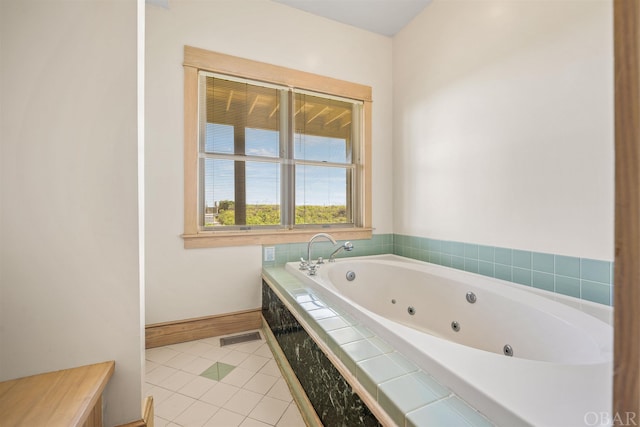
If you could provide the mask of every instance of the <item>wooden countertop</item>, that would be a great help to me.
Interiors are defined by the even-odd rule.
[[[115,361],[108,361],[100,363],[36,375],[0,382],[0,423],[3,427],[16,426],[27,426],[31,427],[40,426],[82,426],[92,414],[97,402],[101,405],[101,398],[103,390],[114,372]],[[96,409],[101,413],[101,407]]]

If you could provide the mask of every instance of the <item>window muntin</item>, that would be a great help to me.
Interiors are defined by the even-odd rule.
[[[360,129],[353,124],[353,116],[361,114],[361,103],[277,86],[264,86],[260,83],[200,72],[200,194],[201,228],[205,230],[271,228],[289,228],[311,226],[354,226],[354,187],[357,183],[353,151],[360,140]],[[280,129],[293,129],[289,133]]]

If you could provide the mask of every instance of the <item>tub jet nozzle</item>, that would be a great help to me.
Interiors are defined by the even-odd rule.
[[[477,301],[477,297],[476,294],[470,291],[466,293],[466,300],[470,303],[472,304],[476,302]]]
[[[514,355],[513,348],[508,344],[503,347],[503,351],[505,355],[511,357]]]

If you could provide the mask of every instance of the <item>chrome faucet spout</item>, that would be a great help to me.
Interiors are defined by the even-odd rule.
[[[347,241],[333,251],[334,252],[330,255],[329,262],[335,262],[335,258],[338,253],[343,250],[348,251],[348,252],[352,251],[354,247],[352,243],[348,241]]]
[[[336,240],[330,235],[326,233],[319,233],[313,236],[312,236],[308,243],[307,254],[308,255],[307,262],[310,263],[312,262],[311,253],[311,248],[314,241],[319,238],[324,238],[330,241],[333,245],[337,244]]]

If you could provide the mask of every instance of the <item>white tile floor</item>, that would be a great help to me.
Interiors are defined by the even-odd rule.
[[[146,381],[145,395],[154,397],[155,427],[231,427],[235,426],[248,427],[304,427],[304,422],[274,359],[272,354],[260,331],[261,340],[221,347],[219,337],[205,339],[146,350]],[[217,362],[236,367],[219,382],[199,375]]]

